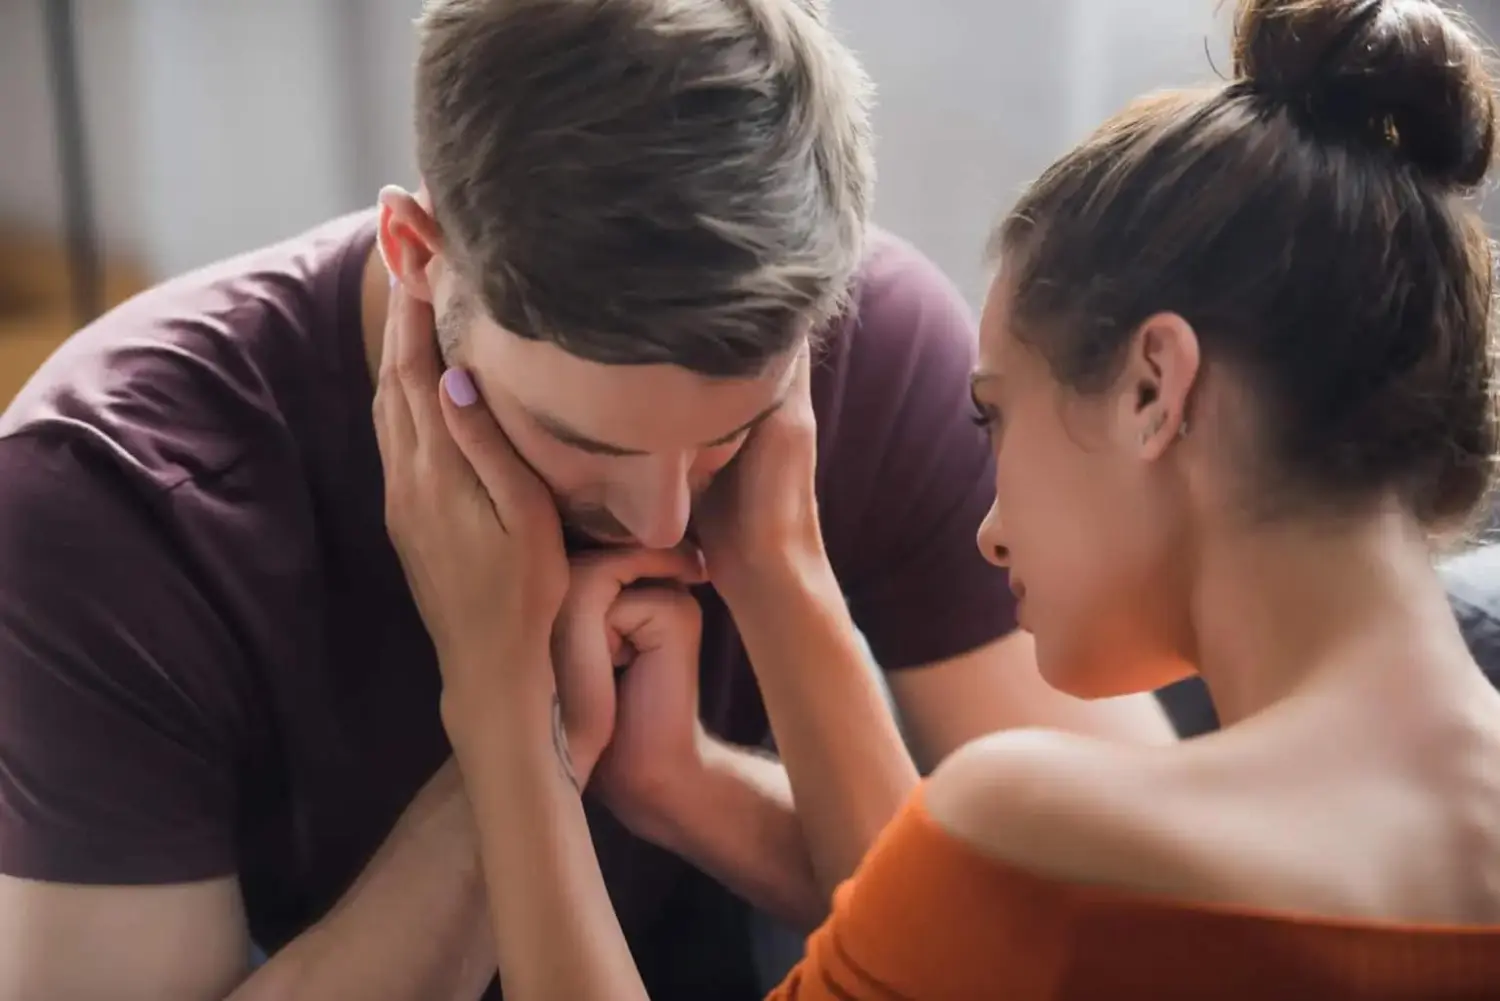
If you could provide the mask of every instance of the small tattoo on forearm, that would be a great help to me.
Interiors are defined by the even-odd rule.
[[[555,752],[566,776],[576,790],[581,792],[581,786],[578,780],[571,755],[564,725],[560,697],[554,692],[552,703],[552,716],[553,736]]]

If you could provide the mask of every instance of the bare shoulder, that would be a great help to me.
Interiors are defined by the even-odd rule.
[[[1193,852],[1183,850],[1183,818],[1173,807],[1181,792],[1179,749],[1121,744],[1057,731],[1035,729],[1007,731],[982,738],[956,751],[931,777],[925,794],[928,809],[937,825],[1000,861],[1047,878],[1151,892],[1192,893],[1201,875]]]

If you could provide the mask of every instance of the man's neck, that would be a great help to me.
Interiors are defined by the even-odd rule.
[[[371,248],[362,272],[360,301],[362,334],[365,353],[372,381],[376,378],[380,364],[390,292],[390,278],[382,257],[377,248]]]

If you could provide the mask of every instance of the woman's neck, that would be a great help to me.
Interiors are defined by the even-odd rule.
[[[1290,696],[1354,670],[1369,679],[1384,671],[1452,673],[1455,666],[1472,666],[1435,569],[1429,542],[1410,518],[1391,510],[1357,520],[1276,523],[1220,534],[1202,543],[1193,598],[1194,657],[1224,726],[1245,719]]]

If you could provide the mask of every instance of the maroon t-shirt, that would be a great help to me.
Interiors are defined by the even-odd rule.
[[[373,215],[364,213],[173,281],[132,300],[69,340],[0,419],[0,873],[77,884],[160,884],[239,874],[253,938],[272,951],[326,912],[359,872],[418,789],[450,752],[438,716],[439,677],[433,653],[383,526],[382,471],[371,422],[372,391],[361,334],[360,278],[374,239]],[[949,283],[909,245],[877,233],[860,276],[854,318],[830,333],[830,353],[812,379],[819,434],[818,488],[827,547],[856,619],[885,670],[903,669],[964,653],[1015,628],[1005,576],[981,560],[973,536],[993,494],[989,452],[968,417],[967,382],[975,345],[970,315]],[[732,742],[761,743],[768,726],[750,669],[722,602],[706,597],[701,696],[706,725]],[[687,869],[595,812],[596,842],[622,922],[635,943],[646,945],[663,901]]]

